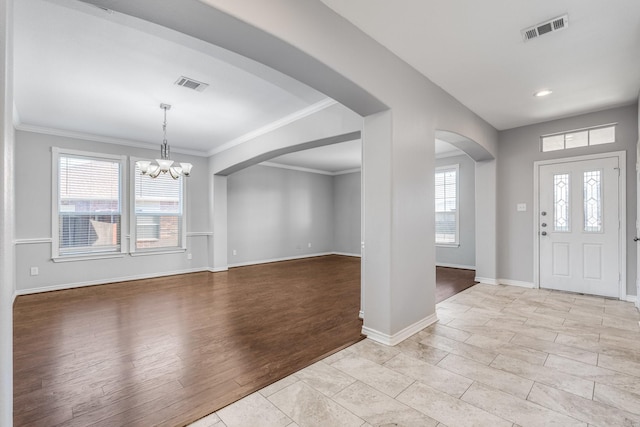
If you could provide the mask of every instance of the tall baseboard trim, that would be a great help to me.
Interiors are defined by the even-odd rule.
[[[439,267],[452,268],[470,270],[475,270],[476,268],[475,266],[458,264],[444,263],[442,263],[436,262],[436,266]]]
[[[635,304],[638,301],[637,296],[633,295],[626,295],[624,299],[622,300],[633,303]]]
[[[228,271],[228,268],[230,267],[224,266],[226,267],[222,267],[210,268],[206,270],[213,273],[217,272],[221,272]]]
[[[474,280],[483,284],[493,285],[497,285],[499,284],[498,280],[491,278],[487,278],[476,276]]]
[[[367,327],[363,326],[362,333],[372,340],[388,346],[394,346],[398,344],[411,336],[438,321],[436,314],[435,313],[407,327],[395,334],[391,335],[386,334]]]
[[[499,284],[513,286],[533,289],[535,287],[534,283],[507,279],[498,279]]]
[[[353,253],[337,252],[333,252],[330,254],[337,255],[347,256],[354,257],[361,257],[361,254]]]
[[[105,279],[67,284],[54,285],[27,289],[20,289],[16,290],[16,296],[33,294],[54,291],[78,288],[83,287],[101,285],[127,281],[146,279],[169,276],[207,271],[209,270],[206,268],[195,268],[193,269],[187,269],[168,272],[128,276]]]
[[[330,255],[334,254],[331,252],[325,252],[321,253],[309,254],[295,256],[278,258],[261,260],[254,261],[250,261],[238,263],[234,263],[228,264],[229,268],[245,266],[261,264],[277,262],[308,258]]]

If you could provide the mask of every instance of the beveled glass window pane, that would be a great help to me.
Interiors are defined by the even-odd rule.
[[[542,137],[542,151],[544,152],[560,150],[564,150],[564,135],[556,135],[552,136]]]
[[[602,188],[601,171],[599,170],[586,172],[584,174],[584,232],[602,232]]]
[[[554,177],[554,231],[561,232],[566,232],[570,231],[570,206],[569,202],[570,192],[570,179],[569,174],[556,174]]]
[[[603,128],[595,129],[590,129],[589,134],[590,145],[596,145],[610,143],[615,143],[615,126],[611,126]]]
[[[589,135],[587,131],[577,132],[569,133],[565,134],[565,145],[567,149],[570,148],[583,147],[588,145],[589,141]]]

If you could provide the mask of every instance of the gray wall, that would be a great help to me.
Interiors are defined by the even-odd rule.
[[[334,209],[333,220],[333,251],[344,254],[357,255],[361,255],[361,172],[333,176],[333,183]]]
[[[101,283],[144,277],[208,269],[209,235],[188,236],[190,232],[208,232],[207,159],[175,153],[171,156],[177,160],[186,160],[194,165],[193,171],[187,182],[186,226],[188,235],[186,253],[158,254],[133,257],[129,255],[119,258],[54,263],[51,259],[51,242],[29,243],[27,239],[50,239],[52,231],[52,156],[51,147],[58,147],[92,152],[152,158],[158,155],[157,150],[147,150],[118,145],[22,131],[16,131],[15,167],[16,197],[16,285],[18,292],[52,289],[58,287],[69,287],[82,284]],[[30,266],[39,266],[39,276],[30,276]],[[193,260],[187,260],[187,252],[192,254]],[[123,238],[128,235],[128,230],[123,230]]]
[[[475,162],[467,155],[448,157],[435,160],[435,167],[455,165],[459,165],[459,207],[459,247],[454,247],[440,246],[436,245],[436,265],[466,267],[475,269],[475,211]]]
[[[498,156],[500,160],[498,167],[498,277],[503,279],[527,282],[533,282],[534,215],[533,208],[534,197],[533,164],[536,161],[615,151],[626,151],[627,187],[627,293],[634,296],[636,292],[633,282],[636,276],[636,243],[632,241],[635,234],[636,206],[636,182],[635,175],[636,153],[636,144],[638,137],[638,119],[637,104],[625,107],[617,108],[513,129],[499,132]],[[611,123],[618,122],[616,133],[616,143],[544,153],[540,151],[540,135]],[[516,203],[527,203],[527,212],[516,212]]]
[[[332,176],[261,165],[255,165],[227,176],[228,252],[229,266],[337,252],[359,254],[360,236],[360,173]],[[334,237],[338,229],[344,233],[336,247]]]

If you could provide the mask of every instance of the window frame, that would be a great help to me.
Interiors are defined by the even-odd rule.
[[[618,142],[617,137],[617,128],[618,122],[570,130],[548,134],[542,135],[539,138],[540,152],[545,153],[551,153],[557,151],[572,150],[578,148],[587,148],[595,146],[611,144]],[[609,128],[613,128],[614,137],[613,141],[602,143],[592,143],[591,138],[592,137],[591,132]],[[567,147],[567,136],[573,134],[582,133],[583,131],[587,136],[587,141],[586,145],[582,145],[570,147]],[[555,137],[561,137],[563,138],[562,148],[557,148],[549,150],[545,150],[545,139]]]
[[[126,169],[127,157],[123,155],[117,155],[62,148],[58,147],[52,147],[52,197],[51,202],[52,246],[52,260],[55,262],[63,262],[124,257],[127,251],[127,245],[124,230],[128,230],[127,200],[125,188],[127,188],[126,175]],[[65,156],[76,157],[106,161],[114,161],[120,164],[119,177],[120,228],[119,233],[120,247],[120,251],[100,252],[80,252],[66,255],[60,253],[60,237],[59,233],[60,221],[60,214],[59,210],[60,202],[60,196],[59,192],[60,186],[59,166],[60,158]]]
[[[460,247],[460,215],[459,211],[460,199],[460,172],[459,174],[460,164],[452,164],[448,165],[435,167],[434,174],[434,239],[436,247]],[[435,175],[436,173],[449,170],[454,170],[456,174],[456,197],[455,220],[455,242],[438,242],[435,231],[436,218],[435,217],[438,212],[435,208]]]
[[[153,248],[137,248],[137,231],[135,190],[136,178],[136,162],[149,159],[136,157],[130,157],[130,184],[129,204],[130,208],[129,213],[129,254],[132,256],[139,256],[187,252],[187,246],[187,197],[187,189],[188,191],[187,180],[184,176],[180,178],[182,183],[181,194],[182,195],[181,202],[182,213],[179,217],[181,221],[180,228],[179,243],[177,246]],[[140,175],[140,178],[147,179],[154,179],[148,176]]]

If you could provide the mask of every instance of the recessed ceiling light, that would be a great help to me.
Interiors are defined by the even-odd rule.
[[[542,97],[550,95],[552,92],[553,91],[549,89],[546,89],[535,92],[534,95],[536,97]]]

